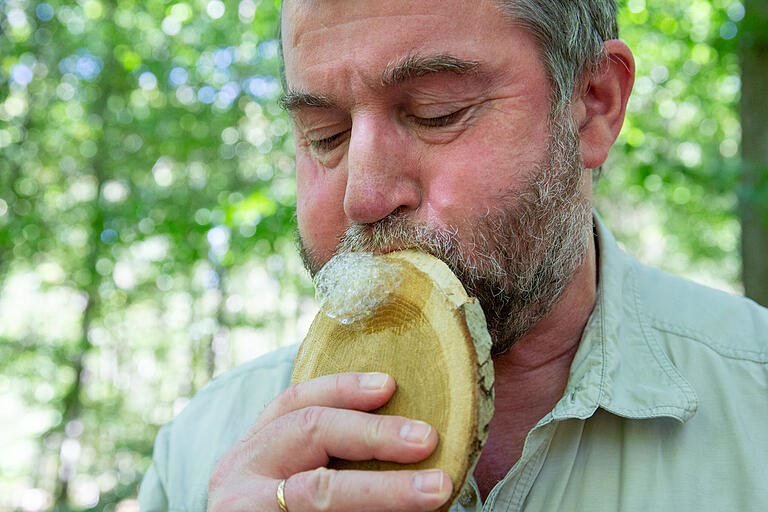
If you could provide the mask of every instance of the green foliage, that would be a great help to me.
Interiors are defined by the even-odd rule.
[[[0,0],[0,249],[0,410],[17,421],[0,423],[0,436],[6,441],[0,463],[0,509],[134,510],[136,486],[149,463],[156,429],[178,412],[192,395],[218,373],[281,344],[295,342],[314,313],[309,285],[293,248],[295,188],[290,124],[278,106],[277,0],[206,1],[81,0],[77,2]],[[621,13],[622,35],[637,54],[638,80],[623,132],[597,186],[597,205],[625,245],[651,262],[733,288],[737,286],[736,158],[740,137],[736,107],[739,85],[735,40],[743,10],[738,2],[665,0],[646,6],[644,0],[631,0]]]
[[[299,336],[296,319],[307,306],[308,287],[293,249],[295,194],[290,126],[278,105],[276,22],[279,6],[273,2],[144,2],[4,2],[0,24],[0,120],[0,271],[5,291],[0,302],[0,389],[5,411],[19,416],[18,424],[2,428],[12,443],[0,464],[0,508],[108,509],[134,495],[141,473],[147,468],[156,429],[182,407],[185,400],[221,370]]]
[[[636,56],[637,78],[628,109],[626,122],[597,188],[597,206],[615,231],[618,239],[633,253],[645,260],[668,270],[729,289],[738,290],[739,261],[738,254],[738,219],[736,211],[741,129],[737,110],[740,91],[740,72],[737,51],[739,24],[745,15],[743,4],[729,0],[703,1],[667,0],[647,6],[645,0],[630,0],[620,16],[621,35],[630,45]]]

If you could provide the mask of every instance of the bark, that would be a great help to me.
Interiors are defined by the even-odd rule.
[[[768,85],[768,2],[763,0],[745,0],[746,15],[741,26],[742,33],[741,38],[742,85],[741,106],[742,142],[741,148],[742,164],[740,204],[742,235],[741,249],[742,257],[742,277],[746,295],[764,306],[768,306],[768,102],[765,97]]]

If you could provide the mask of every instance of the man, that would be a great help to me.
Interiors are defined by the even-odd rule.
[[[635,75],[632,52],[618,40],[613,1],[485,0],[469,3],[459,0],[286,0],[281,24],[286,86],[285,105],[293,119],[296,147],[298,224],[308,270],[315,273],[338,250],[388,251],[414,246],[444,259],[483,306],[494,342],[496,407],[489,438],[469,486],[463,489],[455,510],[766,510],[768,503],[768,313],[753,303],[710,290],[645,267],[623,254],[591,208],[591,169],[600,168],[619,132]],[[316,379],[287,389],[295,346],[249,363],[212,382],[158,437],[153,464],[141,487],[142,510],[286,511],[351,510],[424,511],[441,507],[456,484],[438,470],[373,473],[325,470],[329,457],[413,462],[429,456],[439,440],[428,424],[367,413],[388,401],[397,384],[387,375],[350,373]]]

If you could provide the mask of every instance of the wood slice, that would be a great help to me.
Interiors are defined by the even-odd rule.
[[[384,264],[388,270],[395,269],[396,275],[385,297],[373,305],[363,318],[340,320],[323,304],[299,350],[292,375],[292,383],[324,375],[349,371],[382,372],[392,375],[397,383],[397,389],[390,401],[374,413],[398,415],[427,422],[435,428],[439,436],[438,446],[431,456],[416,464],[403,464],[381,461],[354,461],[333,460],[329,466],[338,469],[388,470],[440,468],[451,476],[454,488],[452,497],[439,511],[447,511],[469,480],[488,434],[488,428],[493,412],[493,368],[490,354],[491,344],[483,313],[476,299],[468,297],[461,283],[443,262],[424,253],[409,250],[374,256],[378,265]],[[376,273],[348,274],[343,283],[355,283]],[[375,283],[362,282],[363,286],[380,286]]]

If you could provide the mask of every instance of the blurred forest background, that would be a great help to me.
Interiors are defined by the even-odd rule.
[[[136,510],[136,488],[149,463],[156,430],[181,410],[194,393],[221,372],[279,346],[300,341],[315,312],[311,284],[303,272],[293,246],[295,187],[290,123],[279,107],[277,23],[279,0],[103,0],[55,1],[0,0],[0,440],[0,510]],[[621,3],[621,34],[637,55],[638,77],[622,134],[597,186],[597,207],[626,249],[643,260],[719,288],[766,299],[768,276],[764,267],[768,194],[766,115],[768,3],[763,0],[630,0]],[[744,225],[744,258],[739,248]]]

